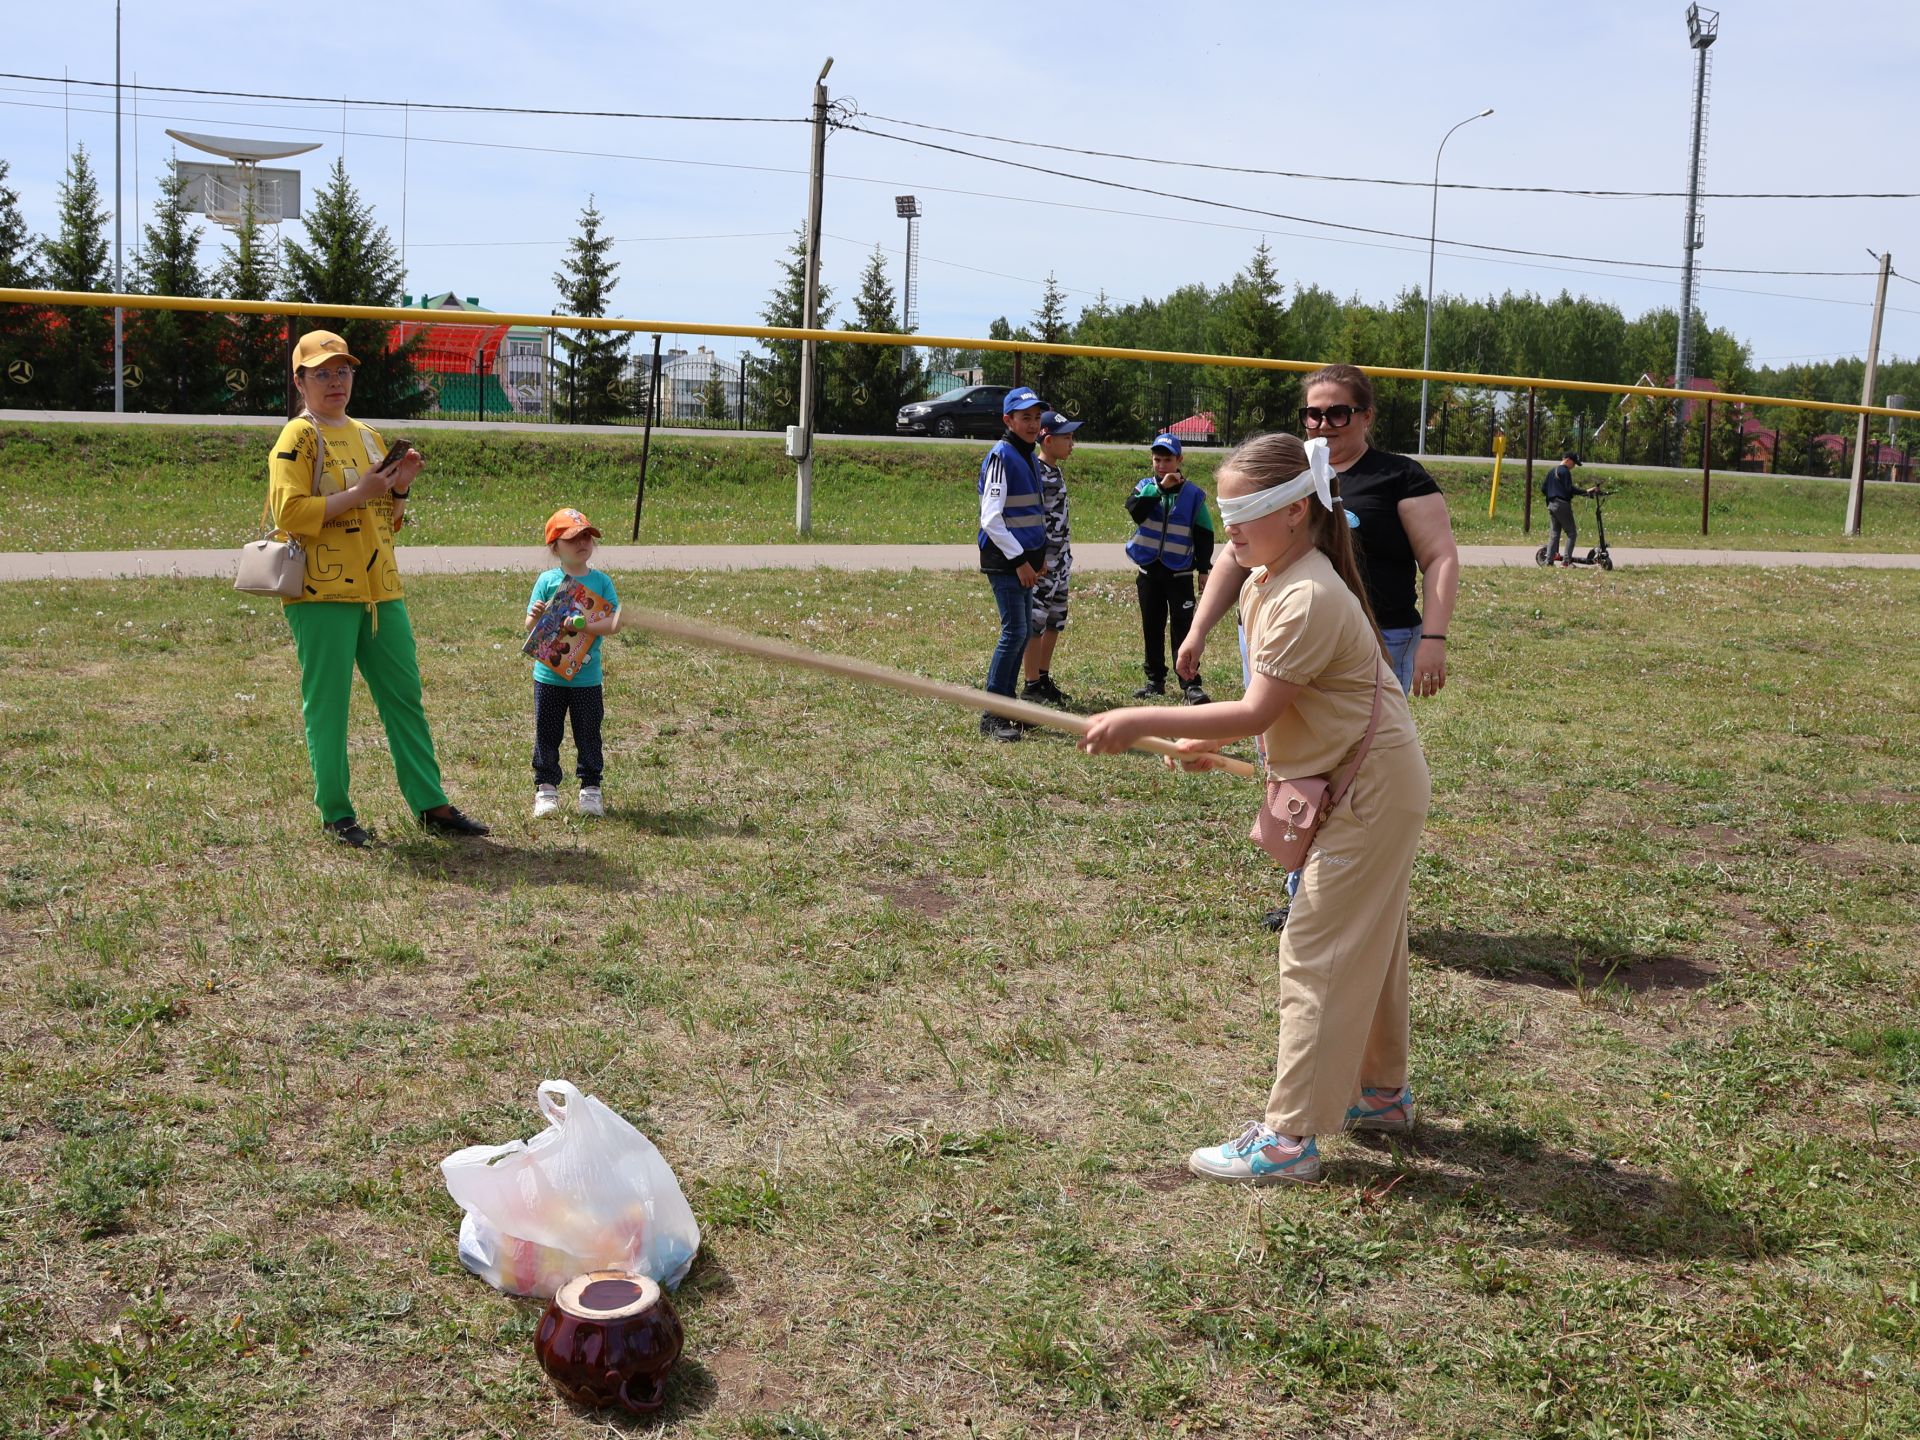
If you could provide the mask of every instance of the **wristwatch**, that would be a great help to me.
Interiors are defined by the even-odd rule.
[[[410,486],[408,490],[400,490],[396,489],[388,491],[392,499],[406,500],[410,494]]]

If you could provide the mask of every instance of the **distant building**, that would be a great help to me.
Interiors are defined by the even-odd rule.
[[[548,331],[538,326],[512,326],[482,329],[428,324],[416,354],[416,368],[429,375],[438,397],[437,408],[448,412],[477,411],[484,401],[486,413],[538,413],[546,407]],[[492,313],[474,297],[461,297],[452,291],[402,300],[408,308],[482,316]]]

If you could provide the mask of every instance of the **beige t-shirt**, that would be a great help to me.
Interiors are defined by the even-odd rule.
[[[1377,677],[1381,695],[1381,713],[1373,744],[1379,750],[1418,742],[1406,696],[1388,666],[1364,609],[1323,554],[1315,548],[1278,573],[1256,569],[1244,583],[1240,603],[1252,670],[1301,687],[1294,701],[1261,738],[1267,766],[1275,774],[1291,778],[1331,775],[1350,759],[1366,733]]]

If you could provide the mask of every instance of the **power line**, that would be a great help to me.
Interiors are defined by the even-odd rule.
[[[1324,220],[1092,177],[873,130],[846,121],[836,127],[909,146],[927,149],[1078,182],[1202,206],[1350,232],[1406,240],[1430,239],[1414,234]],[[1574,255],[1450,239],[1438,243],[1496,253],[1677,272],[1685,267],[1667,262],[1654,262]],[[1779,276],[1860,277],[1878,272],[1789,270],[1736,267],[1694,267],[1716,273]]]
[[[1327,244],[1415,253],[1415,248],[1342,236],[1289,231],[1192,216],[1171,215],[952,186],[929,185],[922,178],[913,180],[829,172],[833,180],[893,188],[908,187],[931,193],[1181,225],[1264,235],[1275,234]],[[622,152],[595,151],[561,146],[536,146],[497,141],[464,140],[445,137],[413,136],[411,142],[514,152],[736,170],[765,174],[798,175],[806,173],[802,168],[713,161]],[[1575,258],[1499,247],[1468,247],[1499,250],[1499,257],[1451,251],[1456,259],[1610,279],[1665,283],[1654,276],[1621,274],[1540,263],[1514,257]],[[1803,295],[1730,286],[1710,286],[1712,291],[1868,308],[1869,302]],[[253,128],[291,133],[334,135],[332,126],[306,126],[256,122]],[[1878,272],[1718,271],[1714,273],[1746,273],[1818,276],[1832,274],[1853,278]],[[208,117],[147,111],[144,118],[210,124]],[[1672,269],[1677,267],[1650,267],[1644,262],[1620,261],[1592,257],[1584,263]],[[354,137],[398,141],[404,138],[387,132],[348,131]],[[3,107],[52,109],[65,107],[24,101],[0,100]],[[1426,237],[1409,236],[1394,232],[1373,232],[1395,238],[1423,241]],[[1184,200],[1189,197],[1148,190],[1163,199]],[[111,111],[80,107],[82,114],[111,115]],[[1905,314],[1920,313],[1889,305],[1888,311]],[[1438,243],[1452,247],[1469,243],[1441,239]],[[1302,223],[1318,225],[1327,223],[1303,218]],[[334,102],[323,102],[329,111]],[[523,242],[532,245],[550,242]]]
[[[1430,189],[1430,181],[1322,174],[1137,155],[987,134],[855,111],[874,121],[1001,144],[1170,167],[1325,182]],[[342,104],[369,109],[412,109],[457,113],[741,124],[808,124],[808,117],[695,114],[498,105],[343,97]],[[1683,198],[1686,192],[1440,182],[1439,188],[1497,193],[1544,194],[1599,198]],[[332,106],[333,101],[318,102],[310,96],[211,88],[129,83],[123,89],[248,102],[285,102],[298,107]],[[1710,192],[1702,198],[1766,200],[1920,199],[1920,192]],[[0,78],[63,86],[76,84],[106,90],[115,82],[0,71]]]
[[[985,134],[856,111],[874,121],[995,143],[1138,163],[1230,173],[1325,182],[1430,189],[1429,181],[1312,173],[1145,156]],[[1560,195],[1601,198],[1685,198],[1688,192],[1478,184],[1462,182],[1439,182],[1439,188],[1500,193]],[[1917,199],[1920,192],[1713,192],[1700,197],[1716,199],[1813,200],[1844,199]]]
[[[1012,280],[1025,284],[1044,285],[1045,281],[945,260],[921,252],[920,259],[926,262],[997,278]],[[904,251],[897,247],[886,245],[884,241],[868,242],[822,230],[823,237],[868,248],[876,244],[888,254],[903,255]],[[1059,284],[1058,289],[1068,294],[1091,295],[1097,297],[1101,293]]]
[[[410,109],[452,112],[550,116],[585,118],[767,124],[810,124],[805,117],[786,117],[652,113],[384,100],[342,98],[342,104],[367,108]],[[258,100],[313,102],[310,96],[171,86],[125,86],[160,93]],[[58,78],[0,71],[0,78],[52,83],[66,83],[113,89],[115,82],[83,80],[62,81]]]
[[[788,231],[738,232],[720,234],[605,237],[610,244],[632,244],[724,240],[751,238],[768,238],[787,235]],[[523,248],[558,247],[570,244],[573,237],[555,240],[500,240],[486,241],[412,242],[412,248]]]

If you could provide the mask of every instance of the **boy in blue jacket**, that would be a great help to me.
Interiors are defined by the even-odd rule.
[[[1002,398],[1005,432],[984,457],[978,475],[980,570],[989,578],[1000,619],[999,640],[990,660],[985,689],[1013,699],[1031,629],[1031,590],[1046,571],[1047,538],[1035,447],[1041,428],[1044,404],[1030,387],[1014,387]],[[981,715],[980,728],[984,737],[1001,742],[1019,741],[1024,733],[1020,723],[988,713]]]
[[[1153,474],[1140,480],[1126,506],[1137,528],[1125,551],[1138,568],[1136,590],[1141,613],[1146,683],[1133,694],[1137,700],[1165,694],[1169,664],[1165,640],[1170,620],[1172,653],[1176,655],[1187,636],[1195,609],[1195,573],[1204,581],[1210,571],[1215,538],[1206,497],[1198,485],[1186,480],[1181,470],[1181,442],[1171,433],[1162,433],[1150,443]],[[1198,672],[1184,684],[1183,697],[1187,705],[1210,702]]]

